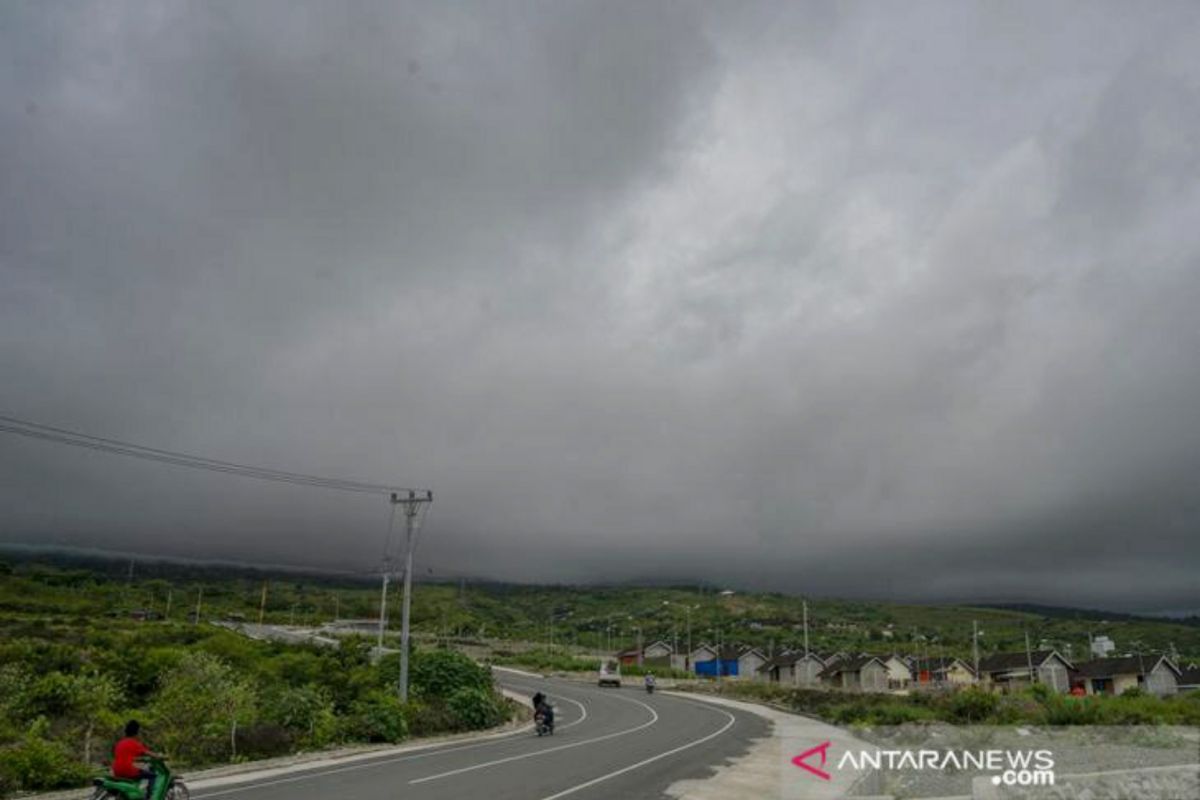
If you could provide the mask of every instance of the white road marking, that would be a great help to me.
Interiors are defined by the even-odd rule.
[[[573,727],[581,723],[587,719],[588,715],[586,707],[581,703],[565,695],[555,692],[554,697],[563,699],[577,706],[581,712],[580,718],[567,724],[556,728],[556,730],[564,730],[568,728]],[[524,691],[528,691],[529,687],[519,687]]]
[[[423,752],[389,758],[370,759],[370,755],[362,757],[365,762],[327,769],[306,770],[299,774],[265,781],[255,781],[250,777],[234,786],[216,791],[198,793],[194,795],[197,800],[248,791],[260,788],[317,778],[349,771],[387,765],[473,749],[494,744],[501,740],[529,732],[533,726],[527,725],[515,731],[489,735],[489,741],[478,741],[459,746],[431,744],[422,748]],[[577,700],[555,694],[579,707],[581,712],[580,718],[562,726],[560,730],[576,726],[588,718],[587,708]]]
[[[735,724],[736,720],[734,716],[723,710],[711,708],[728,717],[729,721],[720,729],[704,737],[633,764],[598,777],[541,799],[543,800],[557,800],[626,773],[706,742],[722,734]]]
[[[580,710],[581,714],[581,718],[555,729],[558,730],[564,730],[575,726],[586,720],[588,716],[587,710],[583,703],[577,701],[564,695],[563,694],[560,698],[577,706]]]
[[[251,778],[230,788],[194,794],[196,800],[255,790],[259,788],[319,778],[324,776],[365,769],[472,749],[498,743],[494,741],[478,742],[456,747],[449,747],[392,758],[383,758],[327,769],[306,771],[297,775],[265,781],[255,781]],[[529,733],[533,726],[525,726],[518,730],[498,735],[496,739]],[[430,749],[438,746],[430,744]]]
[[[650,720],[635,727],[565,745],[554,747],[481,763],[409,781],[409,785],[415,785],[458,775],[498,765],[540,756],[551,753],[574,748],[625,735],[647,728],[657,723],[659,716],[654,709],[642,702],[617,695],[612,696],[618,699],[634,703],[641,706],[650,712],[652,716]]]

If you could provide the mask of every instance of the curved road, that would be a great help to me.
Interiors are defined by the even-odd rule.
[[[193,792],[193,797],[265,800],[336,798],[340,800],[461,800],[474,797],[489,800],[595,800],[663,798],[666,787],[677,780],[703,777],[714,767],[746,750],[751,740],[768,734],[768,723],[757,715],[664,694],[647,695],[639,688],[603,689],[585,684],[496,672],[502,686],[529,697],[540,688],[549,696],[557,711],[555,735],[541,738],[526,730],[476,742],[460,742],[338,766],[299,771],[284,776]]]

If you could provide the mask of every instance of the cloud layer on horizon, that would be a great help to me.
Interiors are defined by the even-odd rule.
[[[804,592],[918,599],[1019,599],[1137,609],[1200,607],[1195,575],[1200,558],[1200,145],[1200,9],[1193,4],[761,4],[737,8],[619,3],[426,5],[254,3],[10,5],[0,18],[0,413],[235,461],[432,487],[437,495],[421,558],[439,573],[557,581],[692,577]],[[378,561],[387,510],[359,499],[166,469],[7,438],[0,441],[0,538],[363,569]]]

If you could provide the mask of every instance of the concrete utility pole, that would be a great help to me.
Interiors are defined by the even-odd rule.
[[[388,524],[384,547],[383,560],[381,574],[381,596],[379,610],[376,657],[382,659],[384,635],[386,627],[387,603],[387,594],[392,565],[391,549],[392,533],[394,525],[397,495],[393,493],[390,497],[390,507]]]
[[[170,616],[171,607],[173,590],[172,589],[168,589],[165,612],[164,613],[164,621],[168,621]]]
[[[268,587],[268,583],[265,579],[262,586],[260,601],[260,605],[258,623],[261,627],[263,625],[265,616],[265,608],[267,599]]]
[[[387,594],[390,575],[390,563],[385,561],[382,578],[382,582],[377,641],[377,657],[382,657],[383,640],[386,623]]]
[[[691,661],[691,656],[693,653],[693,648],[691,618],[692,606],[685,606],[686,620],[686,628],[688,652],[685,661],[685,668],[690,672],[692,668]]]
[[[1025,633],[1025,642],[1027,654],[1027,661],[1031,684],[1033,683],[1037,683],[1037,677],[1034,671],[1032,659],[1032,654],[1028,630]]]
[[[717,658],[717,681],[721,684],[725,669],[723,656],[722,635],[720,628],[716,628],[715,635]]]
[[[807,602],[802,600],[803,624],[804,652],[806,659],[809,655],[808,615],[807,608]]]
[[[976,678],[978,678],[979,668],[978,630],[978,625],[977,621],[973,621],[973,665]]]
[[[202,605],[203,587],[201,586],[198,591],[198,595],[195,614],[195,624],[199,625],[201,615]]]
[[[432,491],[427,491],[424,497],[418,497],[415,492],[410,490],[405,498],[394,492],[391,496],[391,504],[401,506],[405,515],[406,527],[406,547],[402,615],[399,695],[402,702],[406,702],[408,698],[409,649],[413,559],[419,533],[419,516],[422,506],[432,503]]]

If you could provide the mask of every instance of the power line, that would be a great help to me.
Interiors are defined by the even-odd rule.
[[[32,439],[189,468],[198,469],[282,483],[351,492],[376,494],[409,493],[410,489],[381,484],[317,476],[212,459],[176,451],[165,450],[55,427],[0,415],[0,433],[8,433]]]

